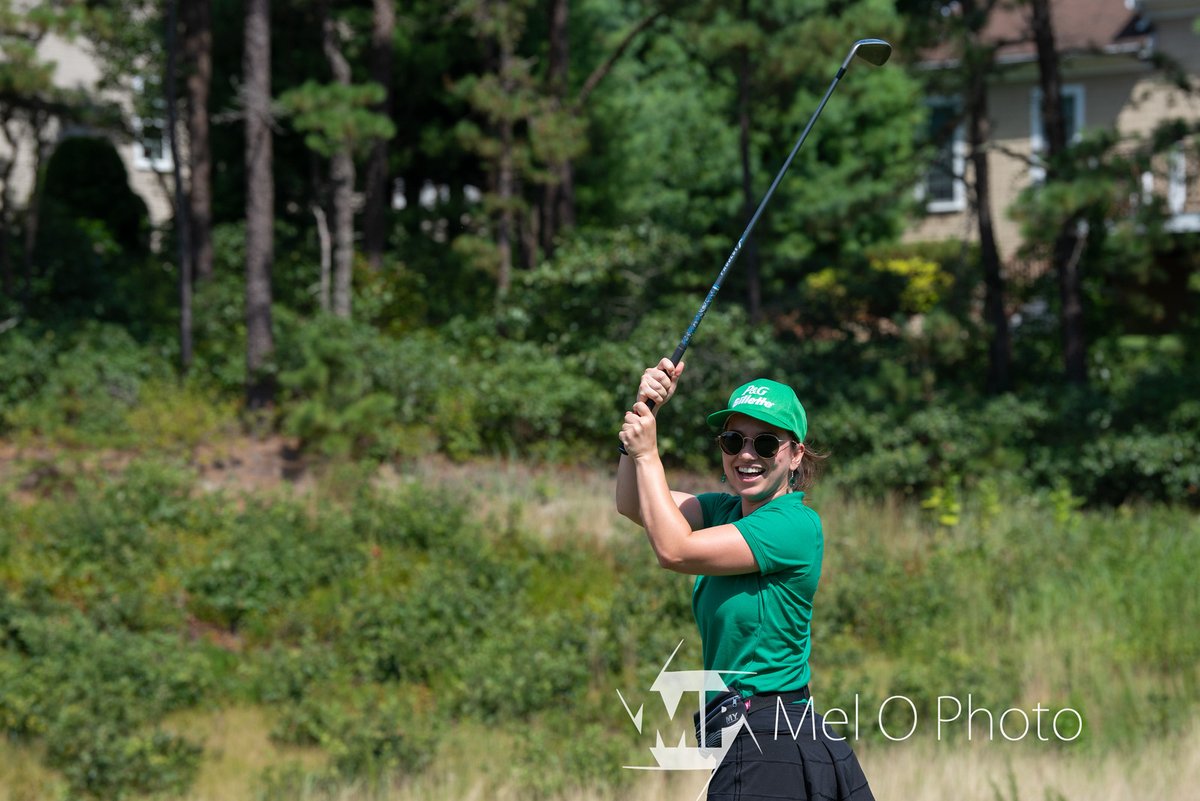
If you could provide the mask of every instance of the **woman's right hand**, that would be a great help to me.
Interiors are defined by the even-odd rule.
[[[676,389],[678,379],[685,367],[685,362],[674,365],[669,358],[664,357],[655,367],[647,368],[644,372],[640,382],[636,401],[645,402],[653,401],[652,408],[656,411],[672,397]]]

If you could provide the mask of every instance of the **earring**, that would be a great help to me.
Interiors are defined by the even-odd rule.
[[[796,485],[797,481],[798,470],[792,470],[789,477],[789,488],[794,490]]]
[[[723,484],[727,482],[727,478],[726,474],[722,473],[720,480],[720,484],[721,482]]]

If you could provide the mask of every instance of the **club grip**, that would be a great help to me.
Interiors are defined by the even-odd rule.
[[[688,344],[686,340],[680,342],[671,357],[671,361],[673,365],[678,365],[687,349]],[[623,443],[619,443],[618,447],[619,451],[622,455],[629,455]],[[654,401],[648,399],[645,403],[652,412],[656,405]]]
[[[618,445],[619,452],[623,455],[628,455],[628,452],[625,447],[623,443],[619,442]],[[656,405],[653,400],[648,399],[645,403],[652,412]]]

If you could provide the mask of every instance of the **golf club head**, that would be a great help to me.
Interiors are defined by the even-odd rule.
[[[853,45],[850,55],[847,59],[847,64],[856,55],[874,66],[881,66],[889,59],[893,47],[887,42],[881,39],[870,38],[859,40]]]

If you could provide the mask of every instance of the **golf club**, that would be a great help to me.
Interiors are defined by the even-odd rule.
[[[825,106],[838,83],[856,55],[874,66],[880,66],[889,59],[893,46],[881,39],[868,38],[856,41],[850,50],[833,80],[789,155],[774,179],[728,258],[676,349],[671,357],[672,364],[678,365],[687,349],[696,330],[720,288],[724,279],[777,187]],[[653,401],[646,401],[651,410],[655,405]],[[622,454],[627,453],[622,443],[619,447]]]

